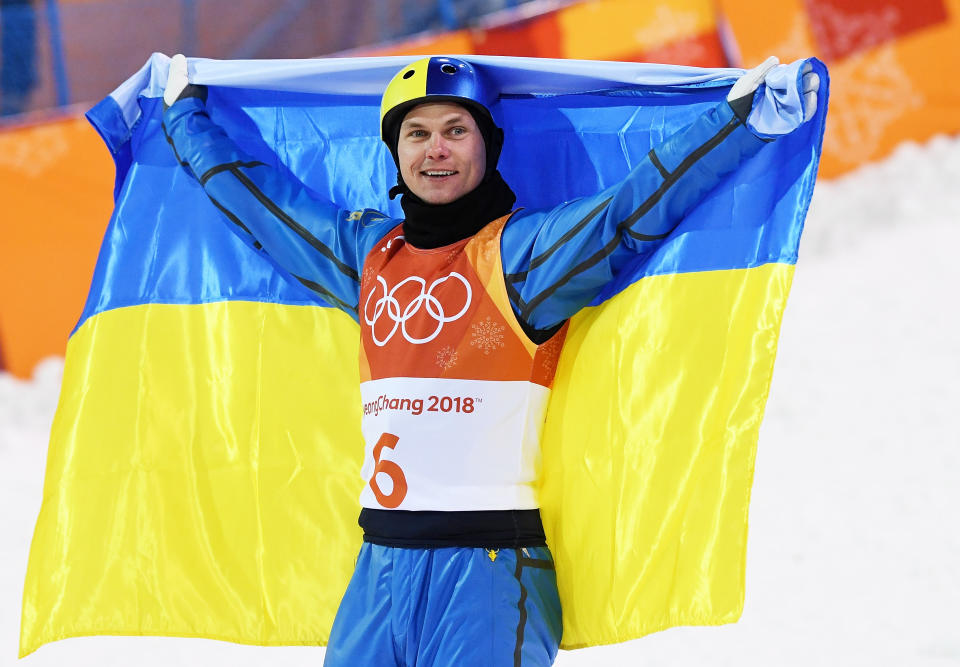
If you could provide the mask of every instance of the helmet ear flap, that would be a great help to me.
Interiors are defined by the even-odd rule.
[[[502,150],[504,139],[504,130],[494,124],[491,140],[487,144],[487,177],[496,170]]]
[[[502,129],[493,123],[493,121],[487,117],[482,117],[472,111],[471,112],[477,123],[484,141],[486,153],[485,178],[490,176],[497,168],[503,144],[504,137],[504,133]]]

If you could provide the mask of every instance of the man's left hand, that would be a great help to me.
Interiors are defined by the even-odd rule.
[[[748,71],[735,82],[727,97],[727,101],[736,114],[747,127],[757,135],[767,138],[774,138],[792,131],[815,115],[817,109],[820,78],[813,70],[813,64],[808,60],[797,61],[789,65],[780,65],[777,57],[770,57],[760,65]]]

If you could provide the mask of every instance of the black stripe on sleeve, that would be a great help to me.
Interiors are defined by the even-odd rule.
[[[544,344],[558,332],[565,324],[566,319],[553,326],[545,329],[538,329],[529,324],[524,320],[517,318],[521,328],[530,341],[538,345]]]
[[[505,281],[505,286],[508,293],[508,297],[516,308],[517,310],[522,311],[525,307],[525,303],[519,291],[513,283],[508,280]]]
[[[166,142],[170,145],[176,159],[180,165],[189,169],[192,169],[189,163],[181,158],[173,141],[172,138],[168,132],[164,121],[161,126]]]
[[[547,259],[575,235],[604,208],[608,205],[612,197],[606,199],[593,209],[581,220],[556,241],[552,246],[532,260],[528,268],[523,271],[506,275],[507,279],[514,282],[520,282],[526,279],[528,273],[544,263]],[[670,175],[657,156],[654,149],[651,149],[648,154],[650,161],[664,179],[669,179]]]
[[[538,294],[527,303],[521,314],[523,320],[529,320],[532,311],[571,279],[602,261],[616,250],[624,233],[635,239],[645,241],[659,240],[667,237],[672,231],[656,235],[646,235],[632,230],[628,227],[647,214],[662,198],[665,193],[698,161],[718,145],[740,125],[739,118],[733,117],[721,130],[702,145],[688,155],[655,192],[624,220],[618,224],[613,238],[605,246],[588,258],[575,266],[556,282]]]
[[[358,313],[358,307],[349,304],[340,299],[330,291],[325,288],[321,285],[315,282],[297,275],[290,274],[306,287],[317,293],[325,299],[332,302],[340,309],[355,313]]]
[[[229,170],[250,192],[271,213],[285,224],[321,254],[328,259],[346,276],[359,283],[359,275],[355,269],[346,264],[337,257],[330,248],[314,236],[304,227],[293,219],[259,189],[254,182],[237,168],[233,167]]]
[[[531,342],[541,345],[554,336],[564,325],[567,320],[564,320],[550,327],[539,329],[535,327],[517,314],[517,320],[522,330]],[[506,279],[504,284],[515,313],[523,311],[525,304],[519,291],[513,283]]]
[[[649,158],[651,162],[659,172],[664,179],[670,179],[670,173],[663,165],[656,154],[654,149],[652,147],[648,154],[648,158]]]
[[[251,161],[245,162],[241,160],[217,165],[207,170],[200,178],[201,185],[205,185],[210,178],[219,173],[230,170],[235,167],[240,167],[247,168],[266,165],[261,161]]]
[[[508,282],[520,282],[526,279],[527,274],[541,265],[561,247],[580,232],[583,228],[607,206],[612,199],[612,196],[603,201],[588,213],[577,223],[566,232],[550,247],[531,261],[527,269],[523,271],[506,275]]]
[[[728,137],[740,124],[739,119],[733,116],[720,131],[686,157],[677,168],[655,193],[628,217],[618,225],[627,228],[646,214],[679,179],[696,163]],[[666,237],[670,232],[661,235],[647,236],[628,230],[633,238],[658,239]]]
[[[356,313],[358,312],[358,307],[349,304],[340,299],[330,291],[319,284],[313,281],[291,273],[301,284],[315,292],[341,309]],[[250,230],[233,214],[215,199],[211,197],[210,200],[228,219],[250,235]],[[258,249],[263,247],[260,243],[255,241],[254,244]]]
[[[239,227],[253,238],[254,238],[254,247],[258,249],[262,248],[260,242],[256,240],[251,231],[233,214],[218,201],[208,195],[210,200],[228,219],[230,221]]]

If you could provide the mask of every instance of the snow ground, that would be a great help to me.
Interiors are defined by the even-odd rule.
[[[960,664],[960,531],[955,516],[960,507],[960,346],[957,290],[960,286],[960,138],[939,138],[924,146],[904,145],[886,162],[868,166],[838,181],[819,183],[803,241],[792,294],[784,319],[778,360],[759,447],[752,504],[745,611],[738,624],[712,628],[678,628],[625,644],[561,653],[557,666],[756,666],[844,665],[935,667]],[[33,526],[40,506],[47,435],[57,399],[62,362],[52,359],[38,366],[32,382],[20,382],[0,372],[0,565],[0,665],[16,664],[22,584]],[[67,640],[46,646],[19,664],[29,667],[53,665],[320,665],[322,648],[258,648],[197,639],[96,637]]]

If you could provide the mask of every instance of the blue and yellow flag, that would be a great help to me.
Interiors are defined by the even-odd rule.
[[[20,655],[56,639],[91,634],[173,635],[269,645],[325,643],[360,544],[357,500],[362,484],[357,324],[323,302],[235,234],[196,182],[177,163],[160,125],[167,58],[156,54],[144,68],[88,114],[116,160],[115,206],[84,312],[69,342],[61,396],[51,435],[42,508],[34,535],[24,593]],[[802,227],[816,176],[826,109],[826,71],[814,61],[823,82],[818,115],[791,134],[768,144],[692,209],[668,240],[571,322],[549,407],[543,449],[540,500],[549,543],[555,556],[564,617],[563,648],[623,641],[677,625],[736,621],[743,607],[747,514],[756,445]],[[543,207],[600,190],[620,180],[656,144],[723,99],[740,70],[468,56],[487,71],[502,93],[495,114],[507,132],[500,169],[524,206]],[[385,196],[396,177],[392,161],[379,139],[379,97],[387,81],[409,58],[237,62],[191,61],[192,81],[209,85],[211,116],[252,155],[284,170],[340,206],[401,213]]]

